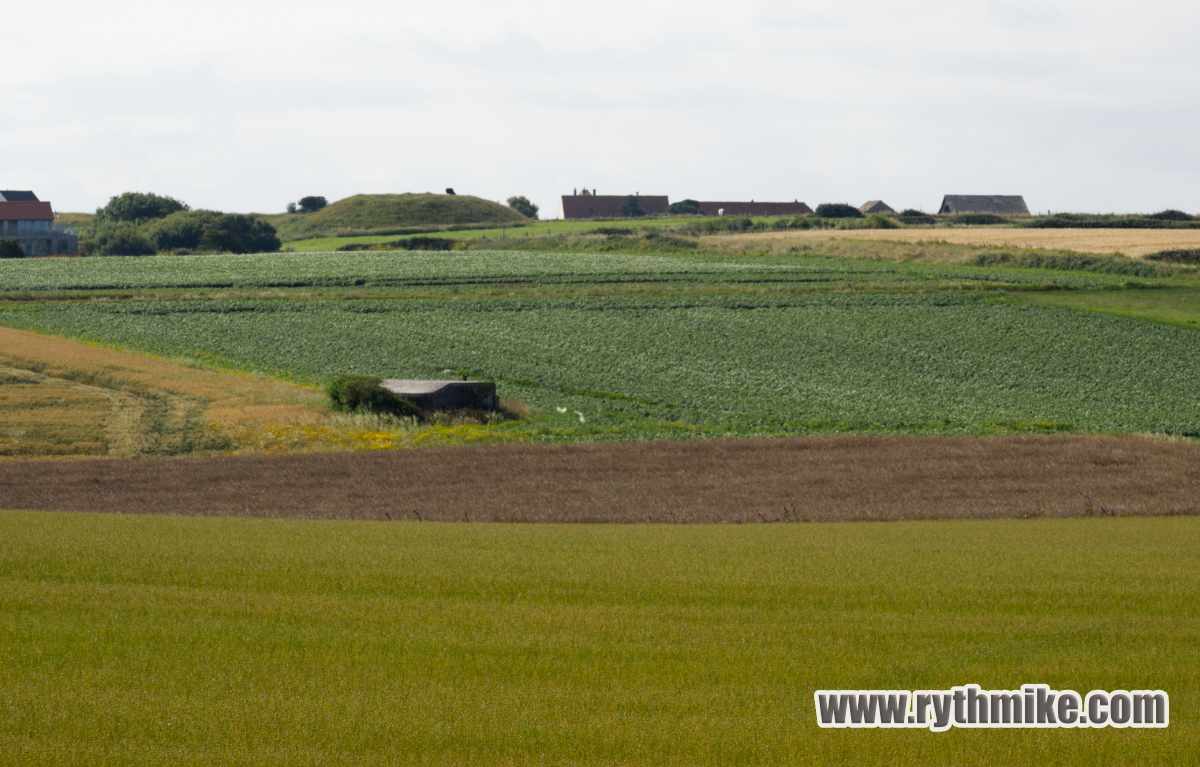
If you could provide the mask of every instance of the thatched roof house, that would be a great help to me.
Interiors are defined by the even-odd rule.
[[[938,214],[983,213],[1002,215],[1030,215],[1030,212],[1022,196],[972,195],[945,195]]]
[[[871,200],[859,207],[859,211],[865,215],[875,213],[885,213],[896,212],[889,206],[881,200]]]

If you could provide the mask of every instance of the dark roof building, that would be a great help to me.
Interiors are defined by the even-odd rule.
[[[601,217],[620,217],[618,210],[629,195],[599,196],[585,188],[580,192],[569,195],[562,195],[559,214],[559,219],[583,219]],[[667,196],[643,196],[635,194],[639,207],[647,214],[662,214],[668,211],[669,204]]]
[[[1003,215],[1030,215],[1030,212],[1022,196],[970,195],[945,195],[938,214],[985,213]]]
[[[0,191],[0,239],[15,240],[28,256],[65,255],[78,255],[78,230],[54,225],[56,217],[50,203],[41,201],[31,192]]]
[[[772,216],[805,215],[812,213],[812,209],[806,204],[797,200],[791,203],[783,202],[700,202],[700,211],[703,215],[710,216],[724,215],[729,216]]]
[[[37,196],[31,191],[0,190],[0,202],[39,202]]]
[[[859,207],[859,211],[865,215],[875,213],[883,213],[896,212],[889,206],[881,200],[871,200]]]

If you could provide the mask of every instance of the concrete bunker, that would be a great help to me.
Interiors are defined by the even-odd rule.
[[[488,381],[430,380],[404,379],[384,379],[380,385],[422,410],[431,411],[465,408],[476,408],[494,411],[499,409],[499,401],[496,391],[496,383]]]

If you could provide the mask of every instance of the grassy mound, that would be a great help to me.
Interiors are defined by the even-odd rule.
[[[406,194],[356,195],[331,204],[316,213],[290,216],[278,226],[280,236],[284,241],[345,232],[368,233],[376,230],[419,226],[430,227],[469,224],[518,224],[528,222],[528,218],[514,210],[495,202],[465,195]]]

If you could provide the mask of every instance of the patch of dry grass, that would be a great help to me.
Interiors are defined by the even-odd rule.
[[[28,458],[69,455],[124,457],[223,453],[238,455],[275,455],[403,449],[434,446],[528,441],[522,431],[502,427],[537,416],[535,412],[520,400],[502,400],[500,413],[468,410],[430,414],[428,421],[330,412],[324,392],[198,367],[193,360],[164,361],[0,326],[0,457]]]
[[[227,427],[285,421],[293,423],[316,422],[327,414],[322,393],[298,387],[178,364],[0,326],[0,456],[102,455],[128,457],[151,454],[177,455],[225,449],[228,445]]]
[[[1061,250],[1095,254],[1121,254],[1135,258],[1165,249],[1200,248],[1200,230],[1142,229],[1065,229],[973,228],[919,228],[888,230],[808,230],[708,236],[700,238],[700,250],[719,253],[740,253],[747,249],[757,252],[781,253],[792,252],[791,248],[805,248],[827,254],[833,243],[849,240],[894,242],[926,247],[928,252],[916,257],[902,257],[909,251],[897,250],[889,260],[908,260],[938,263],[966,263],[968,259],[940,261],[935,258],[939,253],[938,244]],[[945,249],[941,249],[942,256],[951,254]]]

